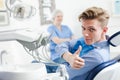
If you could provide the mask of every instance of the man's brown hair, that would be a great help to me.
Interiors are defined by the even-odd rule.
[[[109,15],[106,10],[103,9],[98,7],[91,7],[85,10],[85,11],[81,13],[79,17],[79,21],[84,20],[88,20],[97,19],[100,23],[101,21],[101,26],[104,26],[102,27],[107,26],[109,18]]]

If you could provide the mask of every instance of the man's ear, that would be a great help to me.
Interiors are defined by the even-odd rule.
[[[104,27],[103,30],[103,32],[107,33],[106,32],[108,31],[108,27]]]

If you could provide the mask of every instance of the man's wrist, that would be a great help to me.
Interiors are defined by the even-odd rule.
[[[67,52],[62,55],[63,59],[67,61],[69,63],[71,59],[72,54],[69,52]]]

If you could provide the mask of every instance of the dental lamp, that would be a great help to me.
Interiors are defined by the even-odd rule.
[[[9,13],[13,13],[13,17],[18,20],[21,20],[29,18],[35,15],[36,13],[36,8],[35,8],[32,6],[22,3],[22,1],[20,0],[5,0],[5,2],[6,8],[11,12]]]

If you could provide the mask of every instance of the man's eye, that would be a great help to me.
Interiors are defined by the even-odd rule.
[[[91,28],[88,30],[91,32],[95,31],[95,29]]]
[[[82,30],[85,30],[85,28],[82,28]]]

